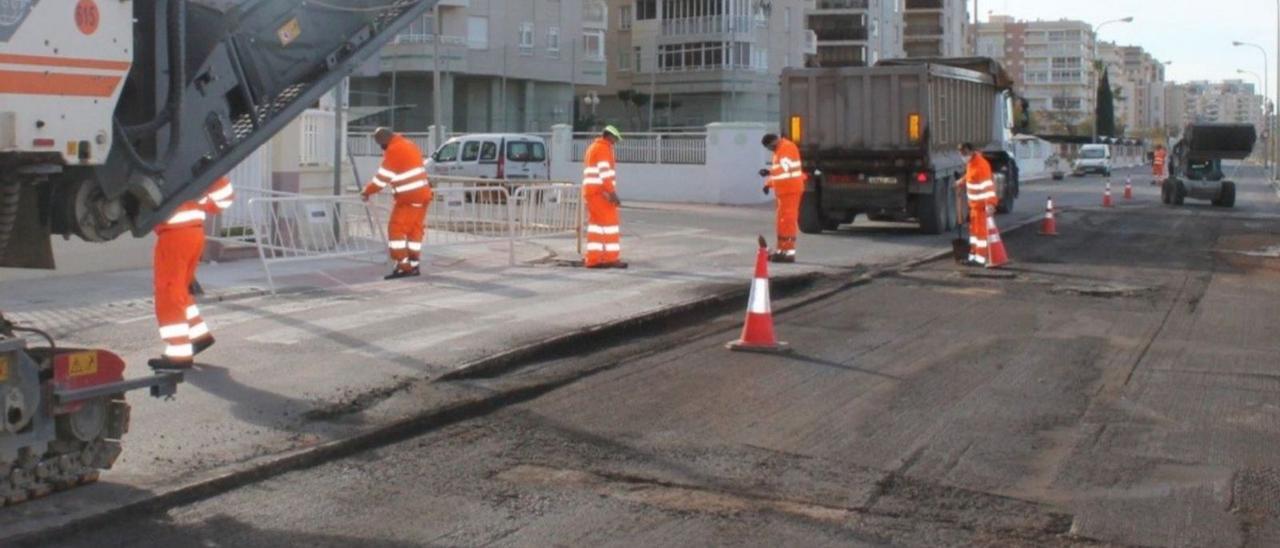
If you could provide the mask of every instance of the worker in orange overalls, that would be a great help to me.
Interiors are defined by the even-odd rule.
[[[623,138],[618,129],[612,125],[605,127],[600,137],[590,144],[585,153],[582,192],[588,212],[587,241],[584,265],[588,268],[627,268],[628,264],[620,260],[620,219],[618,209],[621,204],[616,192],[616,160],[614,145]]]
[[[991,265],[990,238],[988,219],[993,215],[998,199],[991,166],[981,153],[974,148],[972,144],[964,143],[958,149],[967,162],[966,176],[956,183],[957,188],[963,187],[966,191],[970,210],[969,225],[970,254],[966,265],[986,267]]]
[[[1162,184],[1167,176],[1165,170],[1167,163],[1167,151],[1163,145],[1157,145],[1153,153],[1153,162],[1152,166],[1153,172],[1153,179],[1150,185],[1154,186]]]
[[[190,292],[205,243],[204,220],[210,215],[222,212],[232,205],[234,191],[229,178],[224,176],[216,181],[200,200],[184,202],[168,220],[154,229],[157,235],[153,260],[155,309],[161,337],[166,345],[161,357],[147,362],[153,369],[191,369],[195,356],[212,346],[215,341]]]
[[[387,128],[378,128],[374,133],[374,140],[384,149],[384,158],[378,171],[362,192],[362,198],[367,202],[372,195],[388,187],[394,196],[394,206],[390,216],[388,231],[388,244],[390,257],[395,264],[393,271],[383,278],[388,280],[420,275],[421,252],[424,238],[427,209],[433,198],[433,192],[429,184],[421,151],[416,144]]]
[[[762,146],[774,153],[770,169],[763,169],[758,173],[767,179],[762,190],[767,196],[772,188],[776,198],[776,227],[777,249],[769,255],[772,262],[783,263],[794,263],[796,258],[796,246],[797,240],[800,202],[804,191],[806,176],[803,171],[799,149],[793,141],[773,134],[766,134],[762,140]]]

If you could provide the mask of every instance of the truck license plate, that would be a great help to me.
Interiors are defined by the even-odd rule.
[[[895,177],[875,176],[877,177],[869,177],[868,180],[869,183],[875,185],[894,185],[898,183],[898,179]]]

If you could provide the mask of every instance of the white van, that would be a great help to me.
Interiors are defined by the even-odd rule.
[[[1107,177],[1111,176],[1112,160],[1111,146],[1103,144],[1086,144],[1081,147],[1078,158],[1075,162],[1073,171],[1076,176],[1082,176],[1090,172],[1102,174]]]
[[[550,165],[545,143],[540,137],[521,134],[474,134],[451,138],[438,148],[427,161],[427,170],[429,175],[494,179],[533,179],[546,180],[550,178]]]

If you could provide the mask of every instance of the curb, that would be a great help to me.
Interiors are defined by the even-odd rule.
[[[569,376],[479,396],[458,396],[439,406],[421,411],[373,429],[309,447],[299,448],[243,462],[199,478],[189,480],[140,500],[80,517],[37,531],[25,532],[3,539],[4,544],[40,545],[138,514],[152,513],[213,497],[240,487],[398,442],[428,431],[478,417],[510,405],[530,400],[578,380],[578,375]],[[749,286],[743,284],[685,302],[531,343],[467,364],[434,379],[422,379],[408,385],[415,386],[461,380],[491,378],[523,367],[531,363],[608,344],[611,340],[648,331],[663,331],[692,324],[703,316],[723,314],[728,306],[739,306],[749,293]],[[773,277],[770,282],[777,298],[811,288],[824,280],[841,281],[776,309],[774,313],[784,313],[869,283],[880,277],[913,269],[927,263],[949,257],[952,251],[947,249],[893,265],[867,271],[857,266],[826,273],[814,272]],[[244,288],[205,296],[206,300],[224,302],[269,294],[261,288]],[[1009,233],[1036,224],[1040,219],[1031,218],[1002,232]]]
[[[370,430],[310,447],[294,449],[244,462],[201,478],[190,480],[141,500],[69,520],[65,523],[40,530],[22,533],[3,539],[4,544],[45,544],[56,538],[81,532],[141,513],[151,513],[216,496],[234,489],[293,471],[312,467],[367,450],[404,440],[428,430],[475,418],[509,405],[529,400],[577,380],[571,377],[481,396],[461,397],[443,405],[417,413]],[[720,314],[722,307],[736,306],[747,298],[749,287],[743,286],[721,291],[682,303],[604,324],[581,329],[549,339],[529,344],[473,362],[435,379],[423,379],[409,386],[448,381],[493,377],[541,359],[547,359],[570,349],[580,351],[591,341],[590,347],[639,330],[670,329],[673,319],[684,316],[686,324],[702,314]],[[773,278],[772,285],[782,295],[802,290],[833,274],[805,273]],[[797,303],[805,304],[830,295],[832,289]],[[854,280],[846,285],[860,285],[868,280]],[[779,310],[789,310],[795,304]]]

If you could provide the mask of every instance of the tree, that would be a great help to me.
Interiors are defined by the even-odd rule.
[[[1100,136],[1115,137],[1116,133],[1114,102],[1114,95],[1110,83],[1108,70],[1104,68],[1099,82],[1097,94],[1097,107],[1095,120],[1096,134]]]

